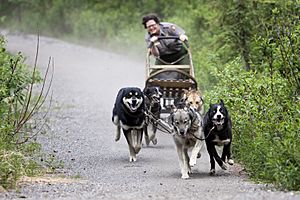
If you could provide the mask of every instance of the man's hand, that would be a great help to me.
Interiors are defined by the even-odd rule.
[[[189,38],[185,35],[183,34],[179,36],[179,39],[184,42],[185,41],[189,40],[187,39]]]
[[[154,43],[158,41],[158,37],[157,36],[153,36],[150,38],[150,42]]]

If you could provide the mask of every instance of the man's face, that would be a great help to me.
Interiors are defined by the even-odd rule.
[[[154,20],[150,20],[146,22],[146,26],[148,31],[150,34],[151,35],[159,35],[160,31],[160,27],[159,24],[157,24]]]

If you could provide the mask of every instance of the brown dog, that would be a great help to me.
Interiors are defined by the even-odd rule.
[[[195,89],[189,90],[184,89],[183,92],[184,92],[183,94],[182,101],[186,103],[185,104],[193,108],[194,109],[202,116],[205,114],[204,107],[204,102],[202,93],[198,90],[193,90]]]

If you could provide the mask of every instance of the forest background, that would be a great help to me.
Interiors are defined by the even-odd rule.
[[[78,43],[108,50],[118,49],[119,53],[132,55],[143,60],[146,54],[146,45],[144,39],[146,31],[141,23],[143,15],[150,13],[157,13],[163,21],[173,22],[183,28],[188,35],[193,57],[197,82],[205,96],[206,107],[223,99],[229,110],[233,120],[233,153],[237,161],[243,165],[246,171],[253,180],[271,183],[281,190],[300,190],[300,133],[299,122],[300,106],[299,97],[300,87],[299,14],[300,5],[299,0],[189,0],[185,1],[173,0],[156,1],[152,0],[113,0],[91,0],[87,1],[75,0],[0,0],[0,27],[23,32],[59,38]],[[16,131],[16,123],[12,123],[22,111],[18,109],[11,109],[11,105],[24,104],[25,84],[30,85],[34,76],[28,75],[27,70],[13,70],[13,74],[10,69],[24,69],[21,55],[13,56],[8,54],[5,49],[5,38],[1,38],[0,70],[1,74],[0,93],[0,112],[1,116],[0,141],[0,159],[1,185],[8,187],[13,185],[19,177],[25,174],[36,174],[37,163],[29,161],[25,165],[21,164],[34,151],[39,149],[39,145],[29,140],[21,144],[17,142],[21,138],[27,138],[26,131]]]

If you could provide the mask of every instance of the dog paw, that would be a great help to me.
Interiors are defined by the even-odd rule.
[[[146,146],[149,146],[150,142],[150,140],[146,140]]]
[[[187,174],[182,174],[181,178],[184,179],[189,179],[189,175]]]
[[[136,162],[137,160],[137,158],[132,156],[131,157],[130,155],[129,162]]]
[[[115,142],[119,141],[120,137],[116,137],[115,140]]]
[[[201,157],[201,153],[200,152],[197,154],[197,158],[200,158]]]
[[[228,168],[228,167],[224,162],[221,167],[223,170],[227,170]]]
[[[211,169],[209,173],[210,175],[214,175],[216,173],[215,169]]]
[[[157,138],[154,138],[152,141],[152,142],[155,146],[157,143]]]
[[[230,159],[226,162],[230,165],[233,165],[234,164],[234,160],[232,159]]]

